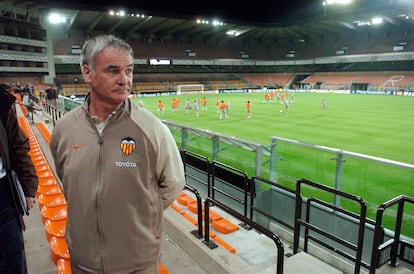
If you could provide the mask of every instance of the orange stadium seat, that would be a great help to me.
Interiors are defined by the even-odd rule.
[[[36,171],[37,175],[39,178],[46,177],[54,176],[54,174],[52,170],[51,170],[49,166],[48,168],[43,168],[43,169],[38,171],[36,168]]]
[[[66,220],[67,219],[54,221],[47,219],[44,224],[45,228],[45,232],[47,240],[48,240],[49,242],[52,237],[63,238],[65,237],[66,224]]]
[[[36,165],[35,168],[37,175],[42,177],[43,176],[49,176],[53,174],[53,173],[49,165],[48,164],[44,164],[42,165]]]
[[[228,220],[223,218],[213,222],[212,225],[214,229],[223,234],[228,234],[235,231],[239,230],[239,227]]]
[[[42,206],[41,208],[42,222],[45,223],[47,219],[54,221],[62,220],[66,220],[67,218],[67,205],[65,204],[66,205],[61,205],[53,207]]]
[[[160,266],[160,274],[169,274],[170,273],[166,267],[161,263]]]
[[[58,183],[55,177],[54,176],[51,176],[47,177],[42,177],[38,178],[39,184],[40,185],[46,186],[49,185],[54,185],[58,184]]]
[[[39,194],[52,195],[62,193],[60,186],[57,184],[49,185],[45,185],[39,184],[38,187],[37,192],[37,196],[38,198]]]
[[[70,261],[62,258],[57,260],[57,274],[70,274],[72,273],[71,268]]]
[[[68,260],[70,259],[69,250],[65,239],[56,237],[51,237],[49,242],[50,244],[50,253],[52,261],[57,265],[58,260],[61,259]]]
[[[30,151],[29,150],[29,155],[30,155],[33,161],[37,161],[46,160],[46,158],[41,150],[35,150],[34,152],[32,147]]]
[[[182,205],[187,206],[188,203],[196,201],[195,200],[195,199],[186,194],[182,192],[177,198],[178,199],[176,199],[178,203]]]
[[[37,198],[39,203],[39,208],[41,209],[42,206],[50,207],[54,207],[67,204],[66,200],[62,192],[57,194],[52,195],[40,194],[39,194]]]

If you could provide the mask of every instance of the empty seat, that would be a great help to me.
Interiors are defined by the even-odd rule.
[[[38,178],[38,184],[41,185],[54,185],[58,183],[55,177],[53,176],[49,176],[47,177],[42,177]]]
[[[239,227],[228,220],[223,218],[213,222],[212,225],[214,229],[223,234],[228,234],[235,231],[239,230]]]
[[[39,204],[39,208],[40,210],[42,206],[50,207],[54,207],[67,204],[66,200],[62,192],[57,194],[51,195],[39,194],[37,197]]]
[[[70,259],[69,250],[65,239],[56,237],[51,237],[49,242],[50,244],[50,253],[52,261],[57,265],[58,260],[61,259],[68,260]]]
[[[71,268],[70,262],[71,261],[60,258],[62,259],[58,259],[57,264],[57,274],[70,274],[72,273]]]
[[[67,204],[53,207],[42,206],[41,209],[42,221],[44,224],[47,219],[54,221],[62,220],[66,220],[67,218]]]
[[[223,217],[217,213],[211,210],[209,212],[209,223],[213,223],[219,220],[223,219]]]
[[[191,201],[187,203],[187,209],[191,212],[195,214],[199,213],[198,212],[198,204],[196,200],[195,201]],[[202,213],[204,210],[204,206],[202,206]]]
[[[49,164],[37,164],[36,166],[35,164],[35,168],[37,175],[38,173],[38,177],[39,175],[43,175],[44,173],[49,174],[45,171],[52,172],[51,168],[50,168]]]
[[[60,220],[55,221],[47,219],[44,224],[45,228],[45,232],[47,240],[48,240],[49,242],[52,237],[63,238],[65,237],[66,225],[66,219]]]
[[[169,272],[167,268],[161,263],[160,264],[160,274],[169,274]]]
[[[37,198],[40,194],[51,195],[62,193],[62,192],[59,185],[58,184],[50,185],[43,185],[39,184],[38,186],[37,193]]]
[[[39,178],[54,176],[54,174],[52,170],[51,170],[49,166],[48,168],[44,168],[41,170],[37,170],[36,168],[36,173]]]
[[[182,193],[176,198],[178,199],[176,199],[178,203],[182,205],[187,206],[188,203],[195,201],[195,199],[184,193]]]

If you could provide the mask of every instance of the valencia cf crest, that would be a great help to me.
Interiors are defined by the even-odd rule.
[[[135,140],[130,137],[127,137],[122,139],[120,144],[120,148],[124,155],[129,155],[135,150],[136,144]]]

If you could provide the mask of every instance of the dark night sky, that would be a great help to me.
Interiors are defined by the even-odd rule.
[[[322,0],[252,0],[248,1],[244,0],[223,1],[217,0],[173,0],[151,1],[145,0],[123,1],[109,1],[105,0],[97,1],[66,1],[57,0],[55,1],[35,1],[40,2],[51,7],[81,8],[86,9],[108,10],[108,8],[121,7],[140,10],[160,16],[178,16],[191,17],[198,16],[213,17],[240,22],[267,23],[273,22],[274,23],[285,20],[292,20],[317,15],[323,13]],[[362,0],[353,0],[356,1],[364,1]]]

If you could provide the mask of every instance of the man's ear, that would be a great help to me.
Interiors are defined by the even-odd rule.
[[[91,76],[92,72],[89,66],[90,65],[84,64],[83,64],[81,68],[83,77],[85,82],[88,83],[91,81]]]

